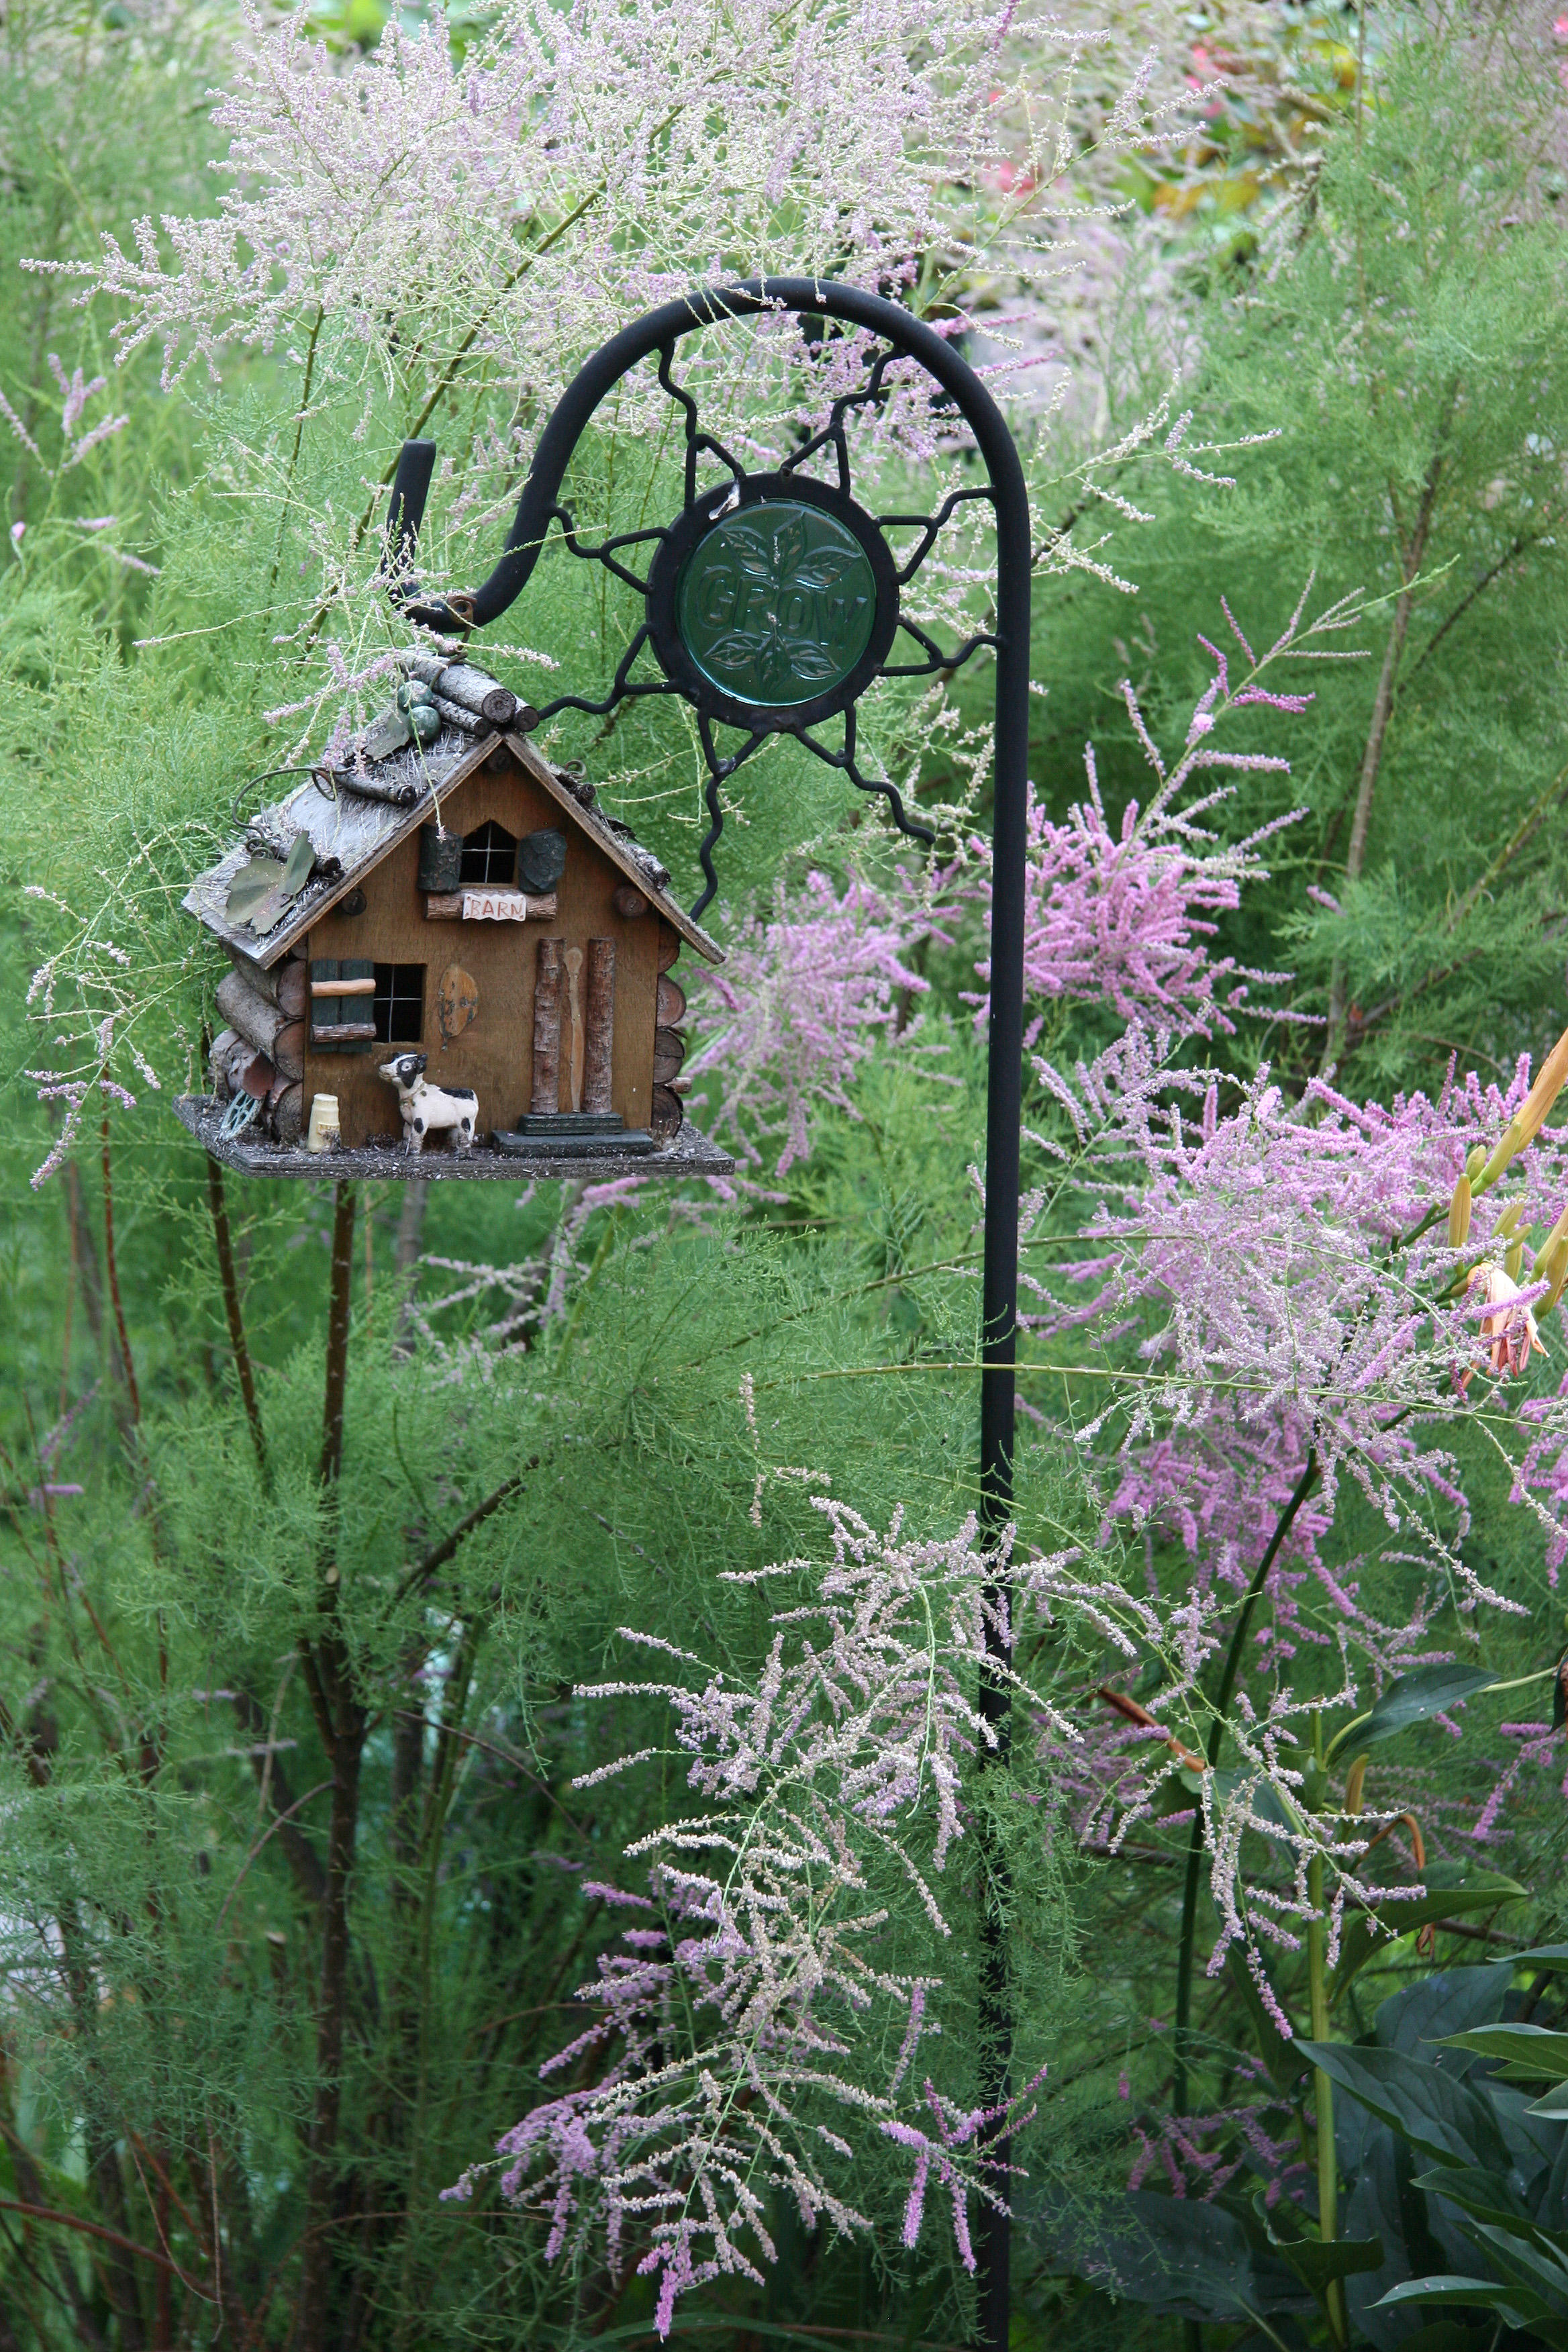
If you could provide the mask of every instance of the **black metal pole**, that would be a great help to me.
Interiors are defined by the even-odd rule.
[[[443,632],[484,627],[508,608],[530,579],[545,541],[574,449],[602,402],[629,369],[679,336],[725,320],[779,310],[863,327],[916,362],[946,391],[971,429],[991,482],[997,539],[993,859],[985,1190],[981,1334],[980,1519],[985,1546],[997,1547],[1012,1514],[1013,1489],[1027,798],[1027,748],[1032,558],[1027,488],[1011,429],[980,378],[947,340],[885,298],[832,281],[775,277],[730,288],[697,290],[636,320],[589,359],[556,405],[542,434],[499,564],[473,595],[420,598],[411,583],[399,598],[411,619]],[[983,1812],[980,1979],[983,2103],[1003,2108],[1010,2093],[1012,2010],[1006,1934],[1012,1888],[1005,1853]],[[976,2217],[978,2352],[1007,2352],[1010,2293],[1010,2219],[983,2202]],[[1001,1646],[990,1636],[978,1701],[996,1740],[990,1759],[1005,1764],[1010,1749],[1010,1694]],[[418,444],[419,457],[399,471],[397,542],[405,549],[418,530],[430,468]],[[995,2152],[1006,2163],[1011,2141],[1002,2141]]]
[[[1032,562],[1026,489],[1015,442],[987,394],[1004,446],[994,454],[982,444],[995,490],[998,542],[990,992],[982,1321],[981,1444],[981,1516],[987,1540],[998,1541],[1013,1510],[1027,802],[1027,754]],[[987,2104],[1004,2106],[1010,2094],[1013,2015],[1006,1916],[1012,1883],[1005,1848],[994,1831],[986,1839],[989,1865],[982,1921],[981,2023]],[[1011,2217],[984,2205],[977,2215],[978,2339],[983,2352],[1005,2352],[1009,2341]],[[996,1734],[995,1762],[1007,1763],[1011,1739],[1011,1691],[989,1655],[979,1691],[982,1715]],[[1010,2162],[1011,2135],[997,2144],[1000,2161]]]

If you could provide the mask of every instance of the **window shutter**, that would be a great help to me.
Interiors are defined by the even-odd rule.
[[[419,828],[418,889],[430,893],[450,893],[460,887],[463,835],[450,830],[443,832],[437,823],[426,823]]]
[[[563,876],[568,847],[563,832],[548,828],[526,835],[517,845],[517,885],[528,894],[543,895],[553,889]]]
[[[374,981],[374,963],[366,959],[315,959],[310,962],[310,1046],[312,1053],[368,1054],[374,1041],[372,995],[367,992],[346,995],[315,993],[318,986],[335,982]]]

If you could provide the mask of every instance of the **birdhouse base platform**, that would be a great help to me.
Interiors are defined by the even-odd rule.
[[[489,1140],[505,1156],[533,1160],[544,1149],[560,1157],[599,1158],[608,1150],[647,1160],[656,1150],[656,1140],[648,1130],[629,1130],[619,1123],[596,1133],[576,1134],[560,1129],[538,1131],[526,1120],[516,1130],[494,1130]]]
[[[698,1177],[724,1177],[733,1172],[735,1162],[688,1120],[667,1144],[652,1147],[626,1130],[598,1138],[508,1135],[501,1150],[486,1138],[467,1152],[457,1152],[444,1141],[414,1155],[400,1143],[331,1149],[318,1153],[240,1135],[226,1139],[220,1131],[226,1108],[210,1097],[176,1098],[172,1107],[180,1122],[213,1159],[244,1175],[279,1179],[392,1181],[447,1180],[590,1179],[600,1182],[627,1176],[679,1181]]]

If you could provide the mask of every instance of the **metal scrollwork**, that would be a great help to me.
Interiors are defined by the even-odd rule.
[[[500,567],[476,596],[422,601],[413,582],[403,582],[398,597],[412,616],[441,630],[480,626],[506,607],[528,576],[552,523],[574,557],[600,565],[642,598],[643,612],[602,699],[567,692],[540,708],[541,722],[568,709],[605,717],[626,699],[678,694],[695,709],[708,780],[709,830],[698,851],[705,884],[690,912],[700,916],[719,888],[713,856],[724,824],[721,786],[773,736],[789,735],[861,792],[884,799],[897,830],[929,847],[934,838],[889,779],[862,764],[855,705],[876,681],[951,674],[996,638],[986,630],[947,650],[902,609],[902,597],[950,520],[968,500],[994,499],[991,482],[952,491],[934,514],[873,515],[855,499],[847,425],[858,414],[881,412],[894,390],[893,362],[912,355],[902,333],[868,345],[861,383],[833,401],[825,425],[773,470],[753,473],[702,425],[697,400],[674,373],[678,337],[697,326],[772,306],[742,289],[668,307],[608,344],[566,393],[542,440]],[[605,392],[603,360],[632,341],[638,345],[617,373],[658,352],[658,384],[679,411],[684,442],[684,504],[668,524],[590,541],[559,495],[570,446],[557,463],[546,446],[564,415],[574,446]],[[409,443],[392,503],[405,553],[416,531],[429,473],[428,445]],[[705,458],[723,470],[723,480],[699,489],[699,467]],[[834,460],[835,482],[805,469],[825,451]],[[721,749],[715,727],[741,735],[739,745]],[[815,730],[841,718],[837,741]],[[899,552],[889,532],[915,532]],[[902,637],[911,657],[893,659]],[[647,572],[633,568],[646,550]]]

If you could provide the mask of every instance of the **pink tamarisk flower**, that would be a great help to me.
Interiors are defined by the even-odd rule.
[[[850,1084],[878,1042],[899,1034],[912,1039],[920,1024],[908,1018],[908,1002],[927,992],[930,983],[908,961],[918,941],[936,929],[935,919],[908,893],[900,898],[854,877],[841,888],[815,870],[794,893],[779,884],[768,916],[753,915],[727,945],[724,969],[704,975],[706,989],[698,1009],[699,1048],[685,1066],[692,1079],[707,1079],[708,1121],[749,1169],[777,1181],[811,1150],[812,1112],[825,1102],[857,1118]]]
[[[919,2242],[927,2189],[932,2174],[951,2199],[954,2242],[964,2267],[972,2273],[977,2268],[968,2224],[967,2198],[972,2189],[994,2207],[1005,2210],[1005,2199],[994,2184],[996,2178],[1017,2169],[988,2153],[991,2147],[1033,2117],[1035,2107],[1026,2104],[1047,2076],[1043,2066],[1015,2099],[1001,2106],[959,2109],[927,2080],[924,2085],[924,2101],[935,2126],[935,2134],[901,2120],[884,2120],[880,2127],[886,2137],[915,2154],[915,2164],[901,2231],[901,2243],[911,2251]],[[970,2148],[975,2152],[971,2163],[960,2168],[959,2152]]]
[[[621,1637],[655,1659],[659,1678],[588,1685],[580,1699],[662,1698],[672,1715],[672,1739],[596,1768],[585,1780],[682,1759],[698,1809],[650,1831],[626,1850],[646,1867],[646,1895],[592,1882],[582,1892],[632,1916],[576,1997],[595,2011],[590,2024],[541,2072],[556,2074],[592,2053],[594,2084],[545,2100],[500,2139],[492,2165],[506,2200],[547,2220],[552,2260],[600,2234],[612,2270],[633,2234],[647,2247],[637,2267],[658,2281],[655,2329],[668,2335],[679,2296],[722,2274],[758,2279],[776,2254],[765,2224],[768,2190],[790,2196],[806,2226],[857,2232],[871,2226],[836,2183],[864,2133],[879,2132],[914,2159],[904,2230],[912,2243],[932,2178],[949,2193],[959,2259],[973,2267],[965,2201],[971,2193],[1001,2206],[1006,2167],[996,2144],[1028,2119],[1039,2076],[1003,2109],[966,2106],[929,2082],[912,2105],[903,2086],[920,2049],[938,2034],[937,1978],[895,1973],[884,1961],[894,1887],[939,1937],[951,1932],[933,1889],[953,1844],[967,1834],[964,1775],[996,1736],[973,1697],[988,1628],[1007,1643],[1016,1609],[1096,1608],[1100,1588],[1078,1577],[1070,1555],[1028,1559],[978,1548],[973,1517],[950,1537],[913,1537],[899,1514],[881,1530],[837,1500],[816,1496],[830,1557],[726,1574],[741,1585],[786,1584],[767,1657],[750,1681],[712,1667],[663,1637],[623,1628]],[[477,2167],[446,2193],[470,2194]],[[1074,1727],[1056,1717],[1053,1735],[1071,1743]]]

